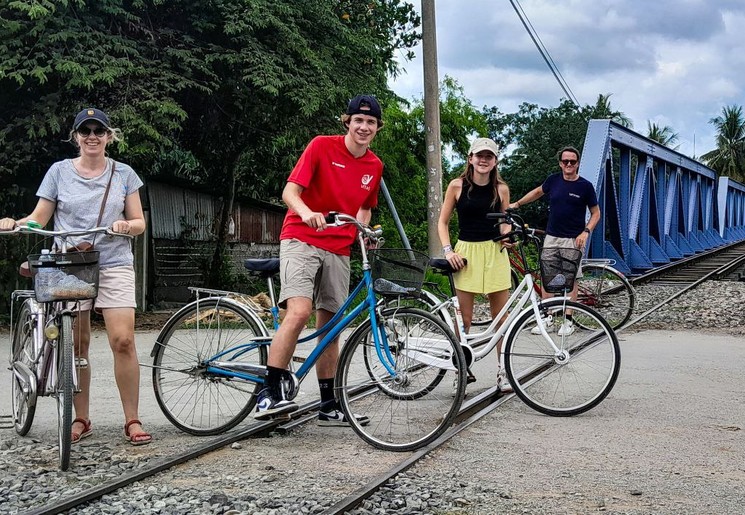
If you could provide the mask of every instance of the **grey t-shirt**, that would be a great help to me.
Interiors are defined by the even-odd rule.
[[[85,178],[79,175],[70,159],[54,163],[47,172],[37,192],[38,196],[57,203],[54,215],[54,230],[79,230],[90,229],[96,226],[103,198],[111,171],[112,159],[108,159],[105,171],[99,176],[92,178]],[[124,219],[124,205],[126,196],[136,191],[144,184],[131,167],[123,163],[115,162],[114,174],[100,226],[110,227],[115,221]],[[115,237],[100,234],[68,239],[68,245],[77,245],[82,241],[93,242],[95,237],[95,248],[100,251],[99,265],[102,269],[133,264],[133,257],[130,238]]]

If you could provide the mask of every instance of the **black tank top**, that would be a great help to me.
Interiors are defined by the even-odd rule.
[[[463,179],[462,191],[456,205],[459,224],[459,240],[474,242],[487,241],[501,234],[496,226],[496,221],[486,220],[486,213],[492,213],[501,212],[501,201],[499,197],[492,208],[493,188],[491,184],[483,186],[471,185]]]

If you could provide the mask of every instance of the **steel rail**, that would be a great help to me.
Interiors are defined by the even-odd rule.
[[[677,291],[616,330],[618,334],[641,321],[652,313],[671,303],[675,299],[687,292],[694,289],[707,280],[718,277],[730,272],[733,268],[740,265],[745,259],[743,252],[745,244],[739,242],[727,247],[708,252],[701,256],[695,256],[696,259],[684,263],[676,262],[674,266],[666,267],[668,272],[675,271],[677,267],[693,263],[698,264],[687,277],[686,284],[679,282],[682,288]],[[666,282],[665,275],[655,272],[636,279],[648,282]],[[724,252],[728,253],[723,264],[718,260],[714,262],[714,266],[703,266],[702,258],[712,259],[721,256]]]
[[[176,466],[227,446],[239,441],[266,435],[287,423],[287,419],[277,419],[263,422],[249,428],[228,433],[173,457],[159,459],[136,471],[105,482],[74,495],[57,500],[49,504],[24,512],[25,515],[51,515],[66,511],[121,489],[133,483],[152,476]],[[315,412],[319,408],[320,401],[315,401],[302,406],[293,415],[303,417]]]

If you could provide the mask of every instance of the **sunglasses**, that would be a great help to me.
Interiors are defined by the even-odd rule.
[[[576,165],[578,161],[576,160],[568,159],[560,160],[560,162],[566,166],[571,166]]]
[[[104,136],[109,132],[106,128],[100,127],[93,129],[86,127],[80,127],[76,132],[83,137],[88,137],[92,132],[96,137],[100,138]]]

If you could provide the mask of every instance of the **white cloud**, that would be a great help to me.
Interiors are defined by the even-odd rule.
[[[522,0],[521,5],[575,95],[582,104],[593,104],[599,94],[612,93],[611,104],[631,118],[637,131],[645,133],[648,119],[672,127],[680,136],[680,152],[699,155],[713,148],[715,134],[709,120],[720,113],[723,105],[745,105],[745,39],[742,34],[745,23],[745,0],[720,0],[716,2],[701,0],[628,0],[621,2],[610,0]],[[450,75],[463,86],[466,95],[477,106],[496,106],[503,112],[514,112],[522,102],[536,103],[545,107],[556,106],[565,95],[547,67],[510,4],[491,0],[436,0],[439,77]],[[407,71],[390,85],[400,96],[421,98],[423,89],[421,51],[418,47],[416,59],[403,65]]]

